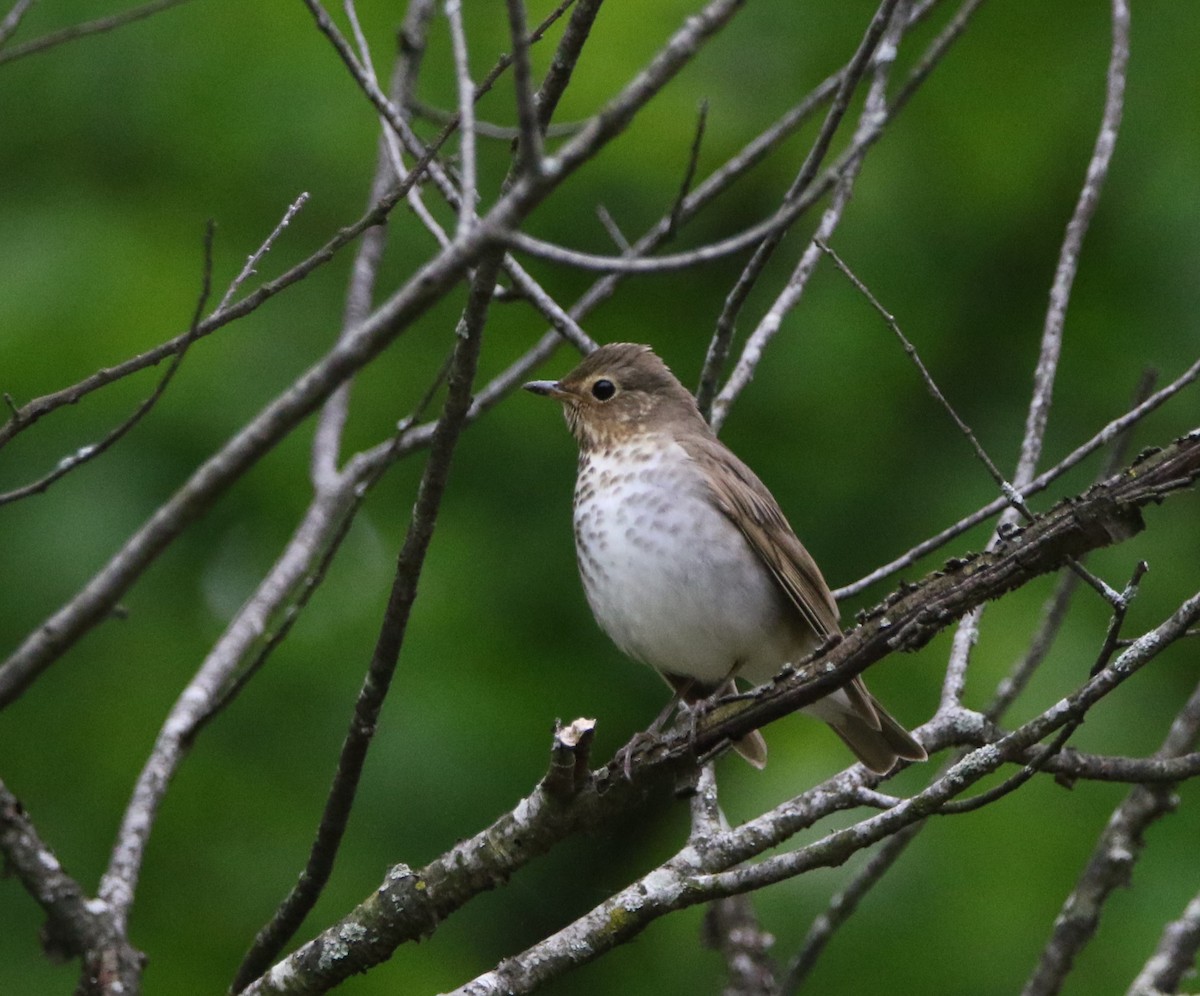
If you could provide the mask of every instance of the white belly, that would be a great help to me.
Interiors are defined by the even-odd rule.
[[[778,585],[736,527],[709,501],[694,464],[678,444],[645,439],[619,452],[591,455],[577,482],[575,516],[576,548],[586,596],[598,623],[623,652],[660,670],[715,685],[734,672],[755,682],[764,682],[815,644]]]

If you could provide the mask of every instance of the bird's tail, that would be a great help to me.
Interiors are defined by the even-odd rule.
[[[899,758],[922,762],[927,759],[927,752],[912,736],[868,691],[859,677],[847,686],[809,706],[806,710],[826,722],[865,766],[877,773],[887,773]]]
[[[754,767],[761,770],[766,766],[768,752],[766,741],[762,734],[758,730],[754,730],[733,743],[733,749],[749,763]]]

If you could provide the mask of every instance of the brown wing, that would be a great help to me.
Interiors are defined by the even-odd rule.
[[[685,440],[682,444],[692,458],[717,469],[708,477],[712,496],[718,508],[738,527],[807,623],[822,640],[839,633],[837,606],[817,565],[792,530],[777,503],[766,487],[748,467],[713,436]]]
[[[814,560],[796,537],[772,495],[752,471],[713,436],[680,441],[691,457],[718,469],[707,477],[714,503],[737,526],[780,585],[801,616],[822,640],[839,634],[837,605]],[[925,761],[926,753],[919,743],[874,699],[859,676],[841,687],[847,698],[843,702],[831,695],[813,706],[828,705],[818,716],[828,722],[866,766],[880,773],[890,769],[897,757]]]

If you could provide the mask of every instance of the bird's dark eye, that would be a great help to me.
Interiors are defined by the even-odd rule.
[[[616,388],[612,381],[605,379],[599,379],[592,385],[591,392],[596,399],[603,402],[612,398],[616,392]]]

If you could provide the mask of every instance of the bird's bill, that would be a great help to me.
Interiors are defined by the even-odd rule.
[[[523,385],[524,389],[538,395],[559,399],[563,399],[569,397],[570,393],[562,389],[558,381],[532,381]]]

